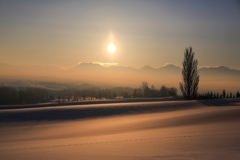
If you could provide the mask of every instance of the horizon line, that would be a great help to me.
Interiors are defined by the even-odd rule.
[[[76,66],[68,68],[63,67],[51,64],[43,65],[39,64],[25,65],[13,65],[5,63],[0,62],[0,64],[6,65],[14,67],[35,67],[33,66],[42,67],[47,67],[49,66],[58,68],[62,70],[69,70],[74,68],[82,64],[89,64],[89,63],[97,65],[104,67],[108,67],[115,66],[129,68],[137,69],[137,70],[141,69],[145,67],[151,67],[153,69],[159,69],[164,67],[169,66],[171,65],[181,69],[183,68],[178,66],[172,63],[166,63],[162,66],[157,68],[155,68],[148,64],[143,66],[144,67],[137,68],[129,66],[126,67],[126,66],[119,65],[118,63],[105,62],[93,61],[80,61],[82,62],[78,62],[78,64]],[[207,68],[215,68],[224,67],[232,70],[236,70],[240,71],[240,69],[231,68],[227,66],[222,65],[219,65],[215,66],[204,66],[198,67],[198,69]]]

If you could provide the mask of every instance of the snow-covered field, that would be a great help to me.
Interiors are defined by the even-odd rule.
[[[50,107],[26,109],[14,109],[0,110],[0,159],[185,159],[240,159],[240,99],[234,99],[230,100],[215,100],[193,101],[142,102],[126,103],[102,104],[76,105],[56,107]]]

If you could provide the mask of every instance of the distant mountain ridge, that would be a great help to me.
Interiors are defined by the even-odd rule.
[[[119,66],[117,65],[105,66],[98,64],[89,62],[84,64],[84,62],[72,68],[65,70],[59,67],[49,65],[47,66],[41,66],[35,65],[27,67],[25,66],[13,66],[2,63],[0,63],[0,69],[1,73],[9,73],[14,75],[14,73],[20,75],[23,71],[25,75],[29,74],[43,75],[45,76],[49,73],[51,76],[55,76],[67,78],[71,78],[74,76],[75,79],[81,79],[89,77],[95,80],[106,78],[110,79],[113,78],[112,81],[123,79],[127,80],[128,79],[149,79],[152,77],[163,77],[160,79],[165,79],[169,78],[172,82],[174,77],[177,81],[181,79],[181,74],[182,68],[179,67],[173,64],[168,64],[159,68],[154,68],[149,65],[143,67],[138,69],[130,67]],[[240,70],[235,69],[231,69],[225,66],[217,66],[215,67],[203,67],[199,68],[200,79],[208,79],[235,80],[240,81]]]
[[[120,66],[114,66],[116,65],[108,66],[106,67],[99,64],[95,64],[90,62],[88,63],[82,63],[72,68],[71,68],[67,70],[72,70],[82,67],[95,68],[93,69],[101,67],[102,68],[121,68],[137,70],[142,70],[146,71],[155,70],[165,70],[163,69],[172,70],[179,70],[183,69],[173,64],[168,64],[158,68],[153,68],[152,66],[148,65],[146,65],[138,69],[136,68]],[[204,67],[199,67],[198,71],[199,70],[226,70],[230,71],[228,70],[235,71],[240,71],[240,70],[236,69],[232,69],[228,67],[224,66],[216,66],[208,67],[202,66]]]
[[[85,83],[85,84],[78,86],[83,89],[86,88],[97,88],[98,86],[105,86],[104,88],[110,88],[106,86],[116,86],[139,88],[143,80],[149,82],[149,85],[153,84],[157,89],[163,85],[170,87],[174,87],[179,88],[179,84],[182,80],[182,68],[179,67],[173,64],[168,64],[164,66],[158,68],[154,68],[149,65],[143,67],[138,69],[136,68],[120,66],[118,65],[104,66],[97,63],[87,63],[81,63],[73,68],[67,69],[63,69],[59,67],[51,66],[13,66],[2,63],[0,63],[0,73],[1,79],[5,79],[24,80],[24,79],[31,80],[52,81],[57,82],[61,81],[65,83],[71,82],[81,84],[78,82]],[[210,89],[220,90],[224,89],[233,91],[240,90],[240,70],[234,69],[224,66],[218,66],[214,67],[202,67],[198,69],[200,77],[200,89],[206,91]],[[89,84],[98,84],[97,86],[91,85]]]
[[[69,71],[75,70],[76,71],[80,69],[84,69],[89,70],[87,69],[92,69],[97,71],[101,69],[104,70],[110,70],[115,69],[116,71],[119,70],[123,70],[127,71],[129,70],[137,72],[147,72],[151,73],[168,72],[175,72],[173,73],[181,72],[182,68],[179,67],[173,64],[168,64],[162,67],[158,68],[157,69],[152,67],[149,65],[147,65],[143,67],[138,69],[130,67],[117,66],[113,66],[105,67],[98,64],[88,63],[82,63],[77,66],[73,68],[69,69]],[[215,67],[201,67],[197,70],[199,70],[199,73],[214,74],[239,74],[240,76],[240,70],[234,69],[230,69],[229,67],[223,66],[217,66]],[[216,73],[211,73],[214,72]]]
[[[96,63],[86,62],[88,63],[83,62],[76,66],[72,68],[67,69],[63,69],[63,68],[51,65],[47,65],[43,66],[39,65],[24,66],[15,66],[0,62],[0,69],[11,68],[30,68],[41,69],[41,68],[45,70],[53,70],[51,69],[57,70],[68,71],[75,70],[79,68],[83,68],[87,69],[92,68],[90,69],[105,68],[121,68],[135,70],[166,70],[164,69],[171,70],[181,70],[182,68],[170,63],[158,68],[153,68],[152,66],[148,65],[146,65],[138,69],[136,68],[131,67],[127,67],[116,65],[104,66]],[[213,66],[209,67],[203,66],[204,67],[199,67],[199,70],[220,70],[236,71],[236,72],[240,71],[240,70],[236,69],[232,69],[226,66]]]
[[[240,70],[235,69],[231,69],[228,67],[222,66],[219,66],[215,67],[203,67],[199,69],[199,73],[200,73],[213,76],[215,75],[216,77],[216,75],[221,76],[236,76],[236,77],[240,76]]]
[[[100,68],[108,70],[110,68],[121,69],[139,71],[148,71],[152,72],[152,71],[169,70],[179,70],[177,71],[181,70],[181,68],[177,66],[172,64],[168,64],[162,67],[158,68],[157,69],[152,67],[149,65],[147,65],[143,67],[138,69],[136,68],[129,67],[117,66],[113,65],[111,66],[105,67],[101,65],[92,63],[80,63],[80,64],[75,67],[74,67],[68,70],[70,71],[77,70],[81,68],[82,69],[94,69],[98,70]]]

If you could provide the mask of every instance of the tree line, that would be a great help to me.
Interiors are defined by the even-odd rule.
[[[33,87],[22,87],[0,86],[0,105],[5,105],[28,104],[33,104],[53,101],[54,100],[59,103],[63,103],[69,101],[93,100],[100,99],[128,98],[132,98],[155,97],[160,97],[177,96],[177,89],[172,87],[170,88],[163,86],[159,90],[155,89],[153,85],[150,89],[147,82],[143,82],[141,87],[135,89],[127,87],[116,87],[109,89],[82,89],[74,89],[52,90],[43,88]]]
[[[218,93],[213,92],[215,93],[211,92],[213,91],[202,94],[199,94],[197,98],[200,99],[215,99],[230,98],[238,98],[240,97],[240,93],[238,90],[235,94],[231,92],[229,94],[225,92],[227,91],[223,90],[222,93],[220,93],[216,92]]]
[[[144,81],[143,83],[142,81],[142,84],[140,88],[135,88],[132,96],[133,98],[150,97],[162,97],[177,96],[177,89],[173,87],[168,88],[163,85],[159,90],[157,88],[156,90],[153,84],[150,89],[148,86],[148,82]]]
[[[13,104],[31,104],[43,102],[46,102],[54,99],[54,97],[50,91],[46,89],[41,88],[29,87],[20,88],[5,86],[0,86],[0,104],[10,105]]]
[[[74,101],[86,100],[87,98],[92,99],[104,99],[102,98],[109,99],[116,98],[117,94],[111,89],[98,89],[100,90],[88,89],[81,90],[75,89],[53,90],[43,88],[33,87],[19,87],[4,86],[0,86],[0,104],[3,105],[27,104],[33,104],[47,102],[54,100],[58,100],[59,102]],[[119,93],[119,97],[120,96],[124,95],[124,93]]]

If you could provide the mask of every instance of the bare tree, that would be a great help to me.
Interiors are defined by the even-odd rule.
[[[151,90],[155,90],[155,88],[153,84],[152,83]]]
[[[148,86],[148,82],[144,81],[143,80],[141,87],[143,90],[144,91]]]
[[[148,82],[144,81],[143,81],[141,86],[143,93],[144,98],[145,97],[149,97],[150,93],[149,94],[150,90],[148,86]]]
[[[197,95],[199,79],[198,70],[197,71],[198,60],[196,59],[194,59],[194,52],[192,52],[192,47],[189,47],[189,50],[187,47],[184,54],[184,61],[182,62],[183,66],[182,73],[183,82],[181,83],[180,84],[180,88],[185,99],[194,99]]]

